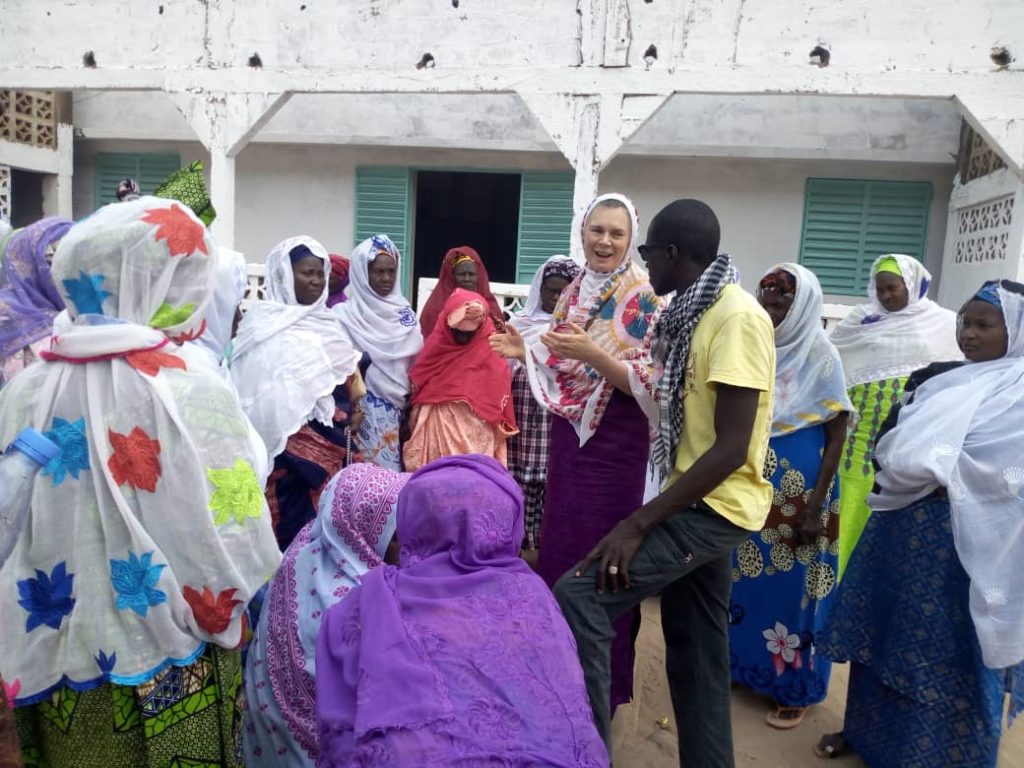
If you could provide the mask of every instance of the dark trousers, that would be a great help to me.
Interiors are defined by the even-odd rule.
[[[680,765],[689,768],[734,767],[730,701],[731,688],[728,637],[728,614],[731,586],[731,551],[750,535],[702,503],[677,514],[650,531],[628,569],[632,588],[598,594],[596,590],[596,565],[576,579],[574,569],[562,576],[553,591],[574,633],[597,726],[611,752],[609,695],[610,679],[610,646],[614,637],[613,622],[647,598],[660,594],[668,679],[679,736]]]

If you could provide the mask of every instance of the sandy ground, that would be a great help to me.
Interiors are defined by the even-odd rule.
[[[643,624],[639,640],[634,703],[619,709],[613,722],[614,764],[616,768],[678,768],[677,739],[664,669],[664,651],[657,601],[649,601],[643,608]],[[734,688],[732,709],[735,753],[737,768],[824,768],[829,765],[845,768],[864,766],[863,762],[854,756],[828,761],[819,760],[812,749],[822,734],[841,730],[848,677],[847,666],[834,666],[828,700],[810,711],[799,728],[789,731],[779,731],[766,726],[764,719],[769,707],[768,701],[743,689]],[[1024,768],[1024,724],[1019,722],[1002,737],[998,768]],[[666,726],[658,723],[665,718],[669,719]]]

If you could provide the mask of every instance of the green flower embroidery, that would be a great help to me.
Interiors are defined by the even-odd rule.
[[[163,303],[158,309],[151,319],[149,323],[151,327],[159,329],[175,326],[185,322],[192,316],[195,311],[195,304],[185,304],[178,308],[173,307],[167,303]]]
[[[215,513],[214,523],[220,526],[233,518],[238,524],[244,524],[246,518],[259,518],[263,511],[264,498],[262,489],[252,466],[244,459],[236,459],[233,468],[217,469],[207,468],[207,476],[215,488],[208,508]]]

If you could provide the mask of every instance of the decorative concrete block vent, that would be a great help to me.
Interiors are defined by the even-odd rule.
[[[55,99],[53,91],[23,91],[1,90],[0,95],[0,139],[56,150],[57,140]]]

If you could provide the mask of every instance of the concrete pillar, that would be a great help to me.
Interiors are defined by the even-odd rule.
[[[210,148],[211,157],[210,180],[210,188],[211,200],[217,213],[211,229],[217,244],[226,248],[234,249],[236,211],[235,180],[235,157],[229,156],[225,148],[216,146]]]
[[[237,155],[287,101],[290,93],[235,93],[192,90],[168,92],[171,98],[211,156],[210,179],[211,201],[218,215],[211,229],[218,244],[228,248],[234,248],[236,197],[235,167]]]
[[[612,93],[599,96],[550,93],[520,92],[521,97],[547,131],[556,145],[575,170],[573,234],[579,230],[586,207],[598,191],[600,172],[634,134],[669,98],[669,93],[630,95]],[[573,256],[581,256],[579,238],[571,237]]]

